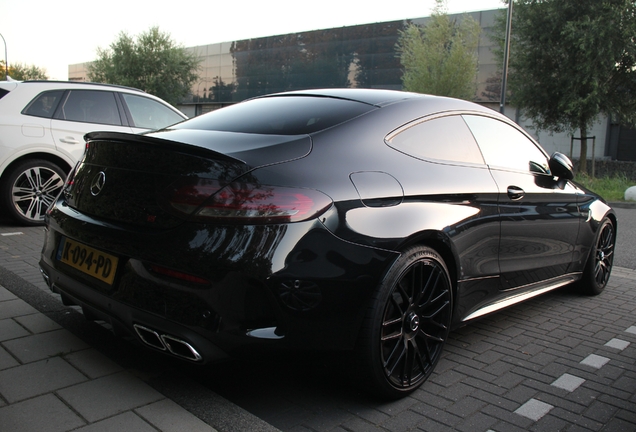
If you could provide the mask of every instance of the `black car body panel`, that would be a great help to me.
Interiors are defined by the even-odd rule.
[[[445,263],[452,287],[452,326],[581,278],[601,222],[608,218],[617,226],[613,210],[598,197],[569,180],[551,175],[548,156],[517,126],[489,110],[464,101],[398,92],[360,90],[319,90],[267,96],[273,100],[303,98],[303,107],[315,97],[363,105],[338,122],[333,119],[325,128],[301,134],[303,121],[288,129],[276,123],[277,130],[294,134],[232,131],[204,130],[205,116],[169,129],[140,136],[108,133],[89,133],[87,151],[55,205],[49,210],[41,266],[51,288],[69,302],[82,305],[88,315],[106,320],[144,339],[155,332],[194,346],[205,362],[265,347],[301,349],[354,349],[377,288],[397,264],[404,251],[422,244],[436,251]],[[527,170],[487,164],[479,151],[447,159],[444,129],[448,119],[462,129],[449,134],[454,141],[466,137],[469,146],[475,145],[467,124],[483,118],[505,124],[538,155]],[[118,260],[116,274],[110,282],[93,277],[84,265],[73,265],[71,246]],[[420,154],[418,130],[443,125],[431,135],[433,158]],[[307,213],[286,208],[289,196],[307,206]],[[172,350],[169,344],[157,342],[155,348]],[[321,120],[310,118],[307,128]]]

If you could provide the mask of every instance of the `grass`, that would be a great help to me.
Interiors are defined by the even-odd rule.
[[[609,202],[624,201],[624,196],[626,189],[636,184],[623,175],[621,175],[610,177],[599,177],[593,178],[584,174],[578,173],[575,178],[575,181],[596,193]]]

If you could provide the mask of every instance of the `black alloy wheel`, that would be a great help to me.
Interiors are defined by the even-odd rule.
[[[609,218],[605,218],[599,226],[593,247],[588,258],[581,283],[583,292],[588,295],[598,295],[603,291],[608,282],[613,264],[614,251],[616,238],[614,226],[612,222]]]
[[[55,164],[45,160],[28,160],[12,169],[3,182],[0,191],[8,214],[17,222],[23,225],[43,225],[45,213],[63,188],[66,176],[63,170]]]
[[[429,376],[439,360],[450,329],[452,314],[452,294],[450,277],[443,260],[437,252],[427,247],[415,247],[404,252],[386,276],[377,293],[374,304],[367,319],[361,346],[371,377],[372,390],[383,397],[394,398],[402,397],[416,390]]]

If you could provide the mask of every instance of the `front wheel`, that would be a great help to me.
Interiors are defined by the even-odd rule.
[[[57,165],[46,160],[28,160],[18,165],[8,172],[1,185],[0,194],[9,217],[23,225],[43,225],[46,211],[63,188],[66,176],[65,172]]]
[[[362,328],[358,353],[369,378],[372,391],[382,397],[395,398],[403,397],[417,389],[430,375],[440,358],[442,350],[448,336],[452,317],[452,293],[450,277],[442,257],[435,251],[427,247],[415,247],[405,251],[387,274],[376,293]]]
[[[615,247],[615,229],[613,223],[609,218],[605,218],[601,223],[598,230],[584,270],[580,285],[584,294],[591,295],[598,295],[603,291],[608,282],[613,264],[613,260]]]

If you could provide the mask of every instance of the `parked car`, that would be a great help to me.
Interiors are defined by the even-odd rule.
[[[494,111],[466,101],[386,90],[338,89],[284,93],[256,98],[189,120],[167,129],[140,135],[103,132],[89,133],[86,153],[69,178],[57,202],[50,208],[40,265],[47,284],[68,304],[80,305],[88,319],[109,321],[117,332],[128,332],[149,347],[199,364],[268,349],[353,350],[373,391],[388,397],[400,397],[418,389],[436,366],[451,328],[572,282],[582,294],[599,294],[605,287],[611,272],[617,222],[615,213],[602,199],[573,182],[572,165],[567,157],[557,152],[550,158],[532,138],[514,123]]]
[[[43,225],[44,213],[61,189],[67,174],[83,154],[85,145],[84,134],[97,130],[104,130],[133,133],[162,128],[184,120],[186,116],[162,100],[139,90],[119,86],[73,82],[45,81],[0,81],[0,198],[3,209],[14,220],[25,225]]]

